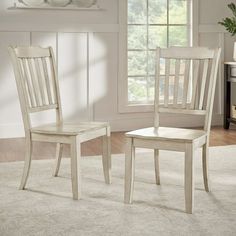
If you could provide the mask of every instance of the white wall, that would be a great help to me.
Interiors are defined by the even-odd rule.
[[[151,125],[153,120],[153,114],[149,113],[140,113],[120,114],[118,111],[118,100],[117,96],[118,82],[118,70],[119,66],[118,59],[118,0],[99,0],[99,5],[106,10],[100,11],[35,11],[8,10],[7,8],[13,4],[13,0],[2,0],[0,3],[0,138],[23,136],[23,127],[14,77],[6,48],[9,44],[22,45],[29,45],[29,44],[46,46],[52,45],[57,54],[60,85],[64,117],[66,121],[76,121],[88,118],[101,121],[106,120],[110,121],[113,130],[127,130]],[[200,0],[199,9],[199,30],[204,32],[199,33],[199,44],[214,47],[223,44],[225,54],[222,59],[231,60],[232,56],[232,43],[235,40],[228,35],[221,32],[222,28],[217,26],[217,22],[229,13],[225,3],[233,1],[211,0]],[[191,126],[200,124],[200,120],[195,120],[183,117],[178,121],[176,121],[176,116],[167,115],[164,120],[163,125]],[[220,124],[222,117],[221,113],[222,109],[222,81],[220,81],[217,88],[216,113],[214,116],[214,124]],[[216,32],[208,33],[212,26]],[[47,115],[46,120],[50,119]],[[39,119],[43,119],[41,115]]]

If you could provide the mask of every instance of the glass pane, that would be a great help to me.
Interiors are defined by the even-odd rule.
[[[188,39],[187,26],[170,26],[169,29],[169,46],[187,46],[188,44]]]
[[[175,66],[176,60],[174,59],[170,59],[170,74],[173,75],[175,74]]]
[[[155,75],[156,63],[156,51],[149,51],[148,66],[148,74],[152,76]],[[165,60],[161,58],[160,61],[160,74],[163,75],[165,74]]]
[[[143,102],[147,101],[147,81],[145,77],[138,77],[140,78],[134,77],[129,77],[128,80],[128,96],[129,102]]]
[[[187,24],[187,0],[169,0],[169,20],[170,24]]]
[[[156,63],[155,65],[156,59],[156,52],[154,51],[149,51],[148,56],[148,74],[151,75],[155,75],[155,69],[156,65],[155,67]]]
[[[128,24],[146,24],[147,22],[147,4],[146,0],[128,0]]]
[[[143,76],[147,74],[147,55],[146,51],[140,51],[142,52],[134,51],[129,51],[128,54],[128,75],[133,75],[131,76],[137,75],[141,75]]]
[[[149,49],[156,49],[156,47],[167,47],[167,27],[165,26],[150,26],[149,29]]]
[[[173,101],[174,90],[174,86],[175,78],[174,76],[170,76],[169,79],[169,102]]]
[[[160,61],[160,73],[161,75],[165,75],[165,59],[161,58]]]
[[[165,76],[161,76],[160,78],[159,85],[159,99],[160,101],[159,102],[160,104],[163,103],[164,99],[165,83]]]
[[[128,26],[128,49],[146,49],[147,39],[147,30],[146,26]]]
[[[186,64],[185,60],[180,60],[180,74],[183,75],[185,71],[185,62]]]
[[[147,97],[148,101],[154,101],[155,87],[155,77],[148,77],[147,84]]]
[[[179,78],[179,82],[178,97],[178,102],[182,102],[183,94],[183,88],[184,84],[183,86],[184,82],[184,76],[180,76]]]
[[[167,24],[167,0],[149,0],[148,4],[149,16],[149,24]]]

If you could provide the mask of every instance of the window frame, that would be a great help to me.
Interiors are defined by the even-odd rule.
[[[142,102],[133,104],[128,102],[128,44],[128,39],[127,41],[128,33],[127,35],[128,27],[128,0],[119,0],[119,59],[118,82],[118,110],[120,113],[145,112],[153,112],[153,104],[149,103]],[[188,6],[190,10],[188,16],[188,20],[187,24],[190,35],[190,46],[198,46],[198,14],[199,0],[188,0]]]

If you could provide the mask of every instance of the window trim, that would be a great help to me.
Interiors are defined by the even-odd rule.
[[[118,113],[134,113],[153,112],[153,105],[149,103],[132,104],[128,103],[128,85],[127,80],[128,76],[127,65],[128,67],[127,58],[128,54],[127,41],[127,16],[128,18],[127,11],[127,0],[119,0],[119,58],[118,81]],[[190,13],[188,17],[190,18],[188,22],[190,22],[190,42],[191,46],[198,46],[198,36],[199,32],[198,27],[199,23],[198,20],[198,16],[199,0],[188,0],[190,5]]]

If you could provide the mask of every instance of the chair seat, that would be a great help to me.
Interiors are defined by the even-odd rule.
[[[160,140],[166,141],[167,140],[183,142],[191,142],[194,140],[207,135],[205,131],[201,130],[187,129],[178,128],[162,127],[157,128],[153,127],[148,127],[150,128],[146,128],[133,131],[125,133],[127,137],[129,137],[145,139]]]
[[[106,128],[108,125],[108,123],[104,122],[80,122],[76,123],[63,123],[59,125],[55,123],[51,124],[48,124],[31,128],[31,132],[33,133],[48,134],[67,135],[75,135],[82,134],[86,132],[93,131],[103,128]]]

